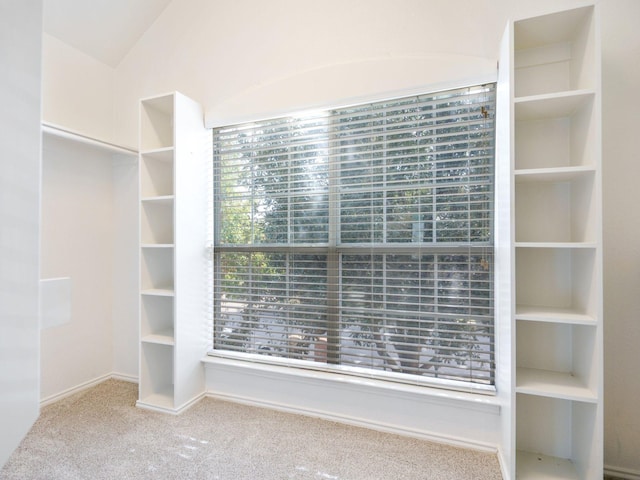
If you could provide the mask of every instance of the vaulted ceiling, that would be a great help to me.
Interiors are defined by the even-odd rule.
[[[44,0],[44,31],[49,34],[102,62],[115,68],[137,41],[152,24],[172,0]]]

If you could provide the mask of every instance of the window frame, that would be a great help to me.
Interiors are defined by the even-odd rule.
[[[341,260],[341,256],[350,252],[362,252],[373,255],[399,254],[404,251],[413,251],[417,248],[423,249],[421,254],[433,255],[462,252],[458,243],[423,245],[419,247],[394,244],[359,244],[340,241],[340,216],[334,212],[341,210],[340,197],[334,179],[330,181],[329,196],[329,218],[338,218],[337,222],[330,223],[328,246],[310,245],[306,246],[285,244],[277,245],[227,246],[223,248],[214,247],[214,255],[221,250],[229,252],[245,252],[249,251],[280,252],[289,255],[311,253],[322,251],[327,253],[328,272],[336,272],[327,275],[338,280],[327,284],[333,287],[328,293],[328,318],[334,319],[328,323],[335,325],[333,329],[327,329],[327,356],[331,357],[330,339],[335,339],[336,352],[340,344],[340,297],[342,289]],[[408,376],[400,379],[397,374],[381,370],[354,368],[348,365],[322,363],[318,365],[308,361],[224,350],[212,349],[208,355],[267,364],[298,367],[303,369],[330,372],[360,377],[375,378],[380,380],[479,393],[491,394],[495,393],[496,360],[495,355],[495,335],[497,320],[496,309],[492,306],[493,318],[491,383],[486,385],[472,382],[452,381],[441,378]],[[472,251],[489,248],[494,256],[495,248],[492,242],[483,244],[479,242],[473,245],[466,245],[466,252],[470,256]],[[215,320],[221,317],[219,296],[214,302],[214,329],[216,324]],[[492,129],[494,142],[492,146],[493,172],[495,178],[495,118]],[[494,219],[496,207],[494,202],[491,209],[491,226],[493,239],[496,227]],[[491,303],[495,304],[495,269],[493,269]],[[335,162],[329,162],[330,178],[335,176]],[[483,82],[493,85],[493,105],[495,108],[495,81]],[[427,92],[423,95],[431,95],[442,91],[455,90],[466,87]],[[215,178],[219,178],[218,165],[214,162]],[[217,198],[214,204],[217,210],[221,204]],[[491,193],[495,203],[495,187]],[[399,96],[388,100],[393,101],[404,97]],[[215,238],[219,238],[219,230],[215,233]],[[219,284],[219,275],[214,283]],[[219,228],[218,222],[214,222],[215,227]],[[384,277],[385,284],[388,278]]]

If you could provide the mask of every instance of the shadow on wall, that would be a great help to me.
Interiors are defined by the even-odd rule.
[[[205,115],[206,127],[214,127],[283,116],[290,113],[319,108],[337,107],[441,89],[495,81],[496,77],[496,64],[494,59],[446,53],[423,56],[411,55],[380,57],[328,65],[281,76],[254,86],[208,109]]]

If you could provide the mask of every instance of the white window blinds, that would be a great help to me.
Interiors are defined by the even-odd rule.
[[[218,353],[237,352],[245,357],[290,364],[420,383],[428,379],[444,386],[493,385],[493,205],[495,88],[492,84],[216,129],[214,133],[215,191],[215,299],[214,348]]]

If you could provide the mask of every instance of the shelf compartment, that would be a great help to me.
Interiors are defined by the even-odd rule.
[[[516,391],[545,396],[586,401],[597,401],[598,370],[595,366],[598,353],[596,347],[596,328],[591,326],[564,324],[556,324],[548,322],[518,321],[516,331]]]
[[[600,299],[598,277],[599,273],[596,268],[597,249],[592,248],[516,248],[516,304],[529,311],[541,309],[551,316],[555,310],[559,316],[569,311],[576,315],[598,319]]]
[[[140,170],[141,194],[142,198],[165,196],[170,196],[174,194],[173,162],[174,154],[173,148],[167,148],[147,153],[141,154],[141,166]]]
[[[144,295],[141,298],[141,337],[143,341],[154,341],[157,343],[167,343],[162,338],[170,339],[172,343],[174,339],[174,305],[172,296]]]
[[[571,167],[596,167],[596,132],[597,124],[594,109],[595,94],[591,91],[578,91],[552,95],[547,95],[517,99],[515,105],[515,170]]]
[[[597,427],[599,415],[597,404],[517,393],[516,448],[518,452],[516,460],[516,478],[521,479],[525,478],[536,479],[572,479],[601,478],[602,472],[595,471],[596,466],[602,464],[596,459],[601,458],[601,444],[598,440]]]
[[[597,397],[592,390],[586,387],[582,380],[570,373],[566,373],[543,370],[524,368],[518,368],[516,375],[516,392],[561,399],[595,403],[597,401]]]
[[[143,343],[141,345],[141,354],[140,397],[143,402],[161,406],[169,408],[173,408],[173,355],[174,351],[172,346],[154,343]]]
[[[584,174],[575,176],[567,180],[560,180],[516,183],[515,188],[516,242],[573,243],[595,243],[598,230],[595,196],[594,172],[585,172]]]
[[[514,22],[514,43],[515,93],[516,97],[560,91],[593,88],[596,83],[596,67],[597,63],[594,15],[594,7],[585,7]]]
[[[174,272],[173,249],[159,249],[143,249],[141,257],[141,287],[143,291],[159,289],[162,290],[174,290]]]
[[[141,101],[140,120],[140,151],[147,151],[173,147],[174,143],[173,121],[174,115],[174,99],[173,95],[168,95],[164,96]]]
[[[141,243],[146,245],[155,244],[167,245],[174,243],[173,212],[174,214],[173,197],[155,197],[155,199],[151,199],[142,202],[141,215]]]
[[[141,342],[171,346],[175,345],[174,334],[174,329],[168,329],[168,330],[152,334],[147,335],[141,338]]]

